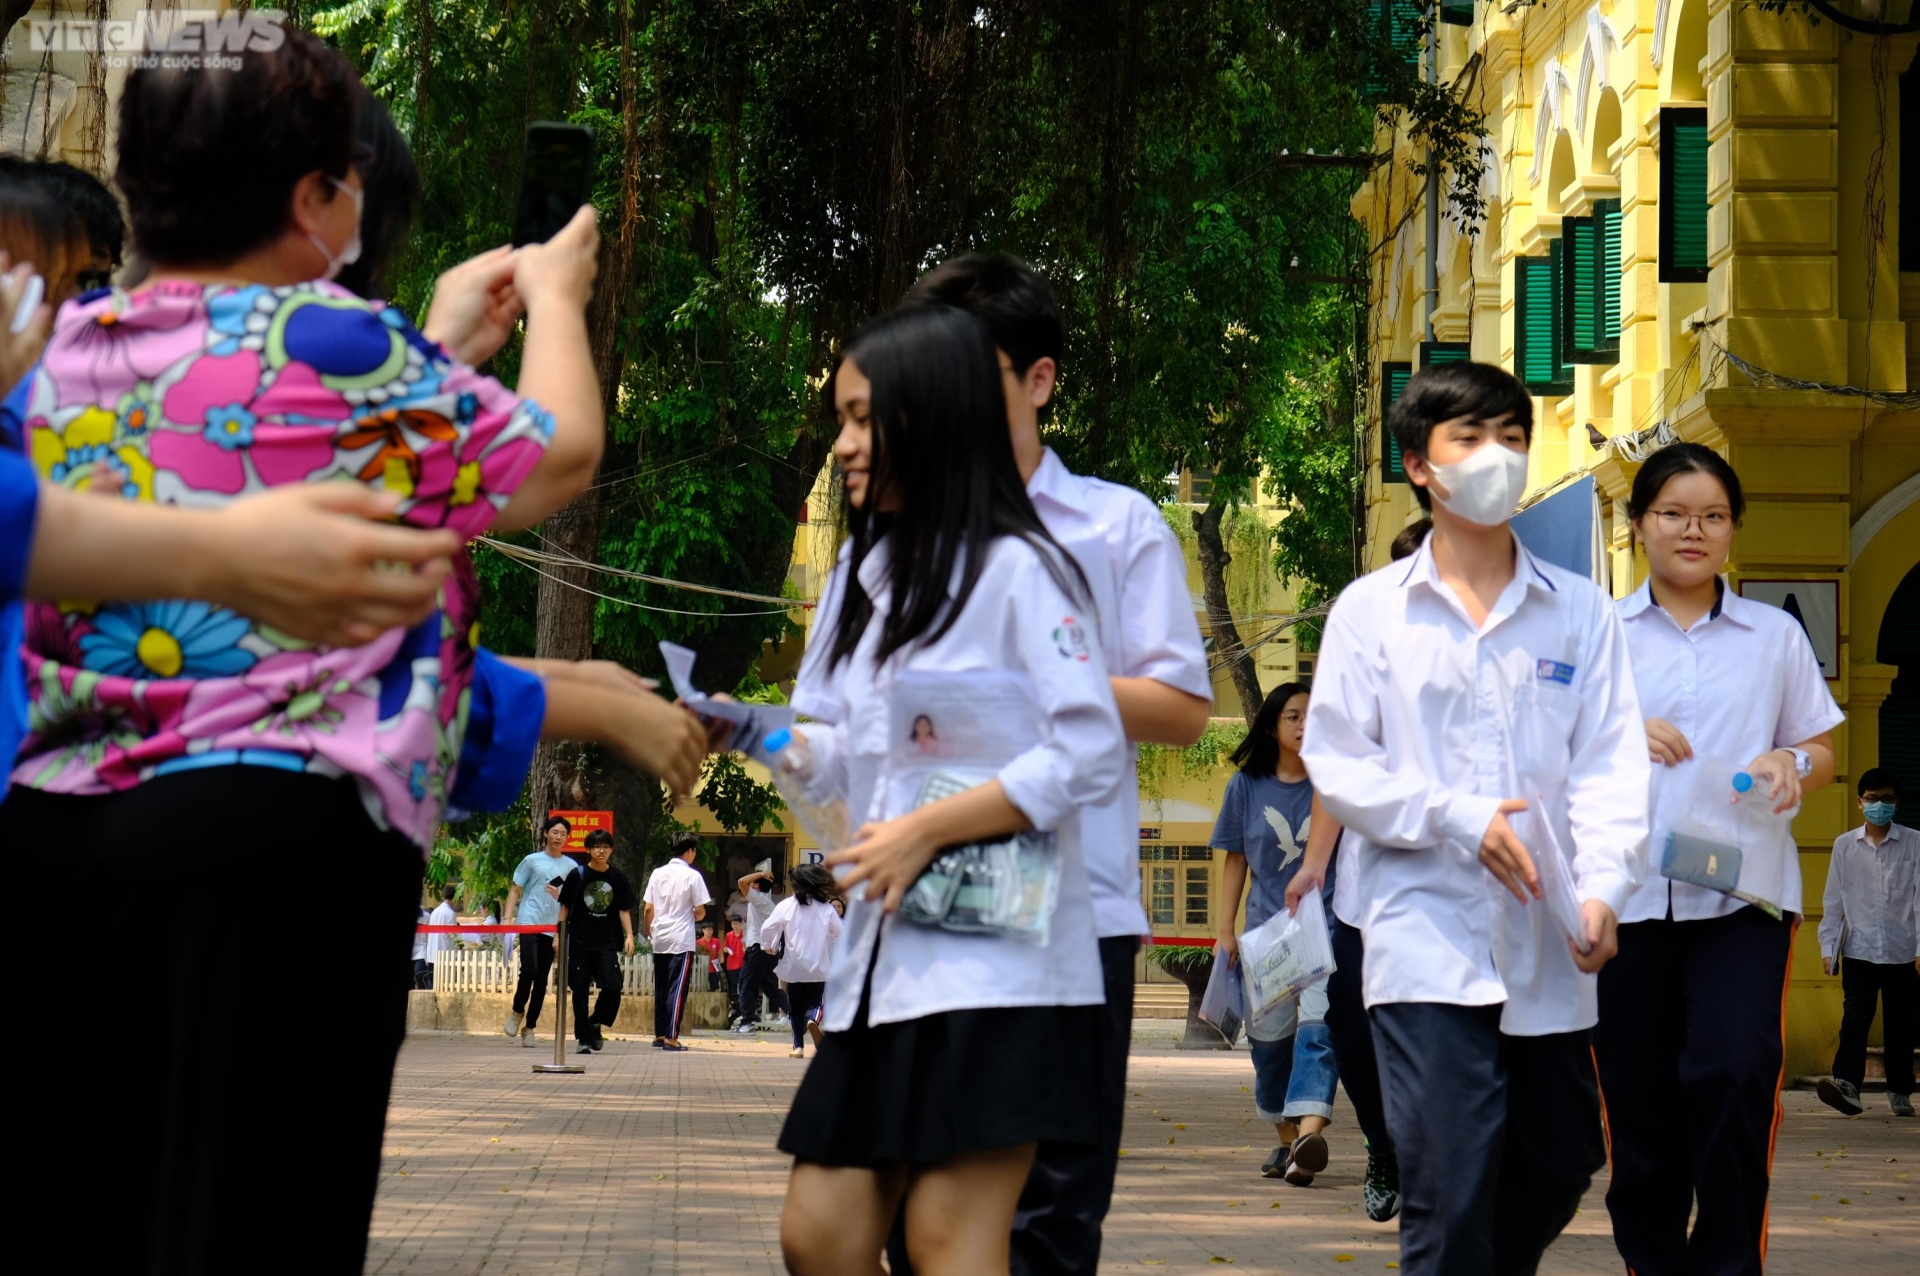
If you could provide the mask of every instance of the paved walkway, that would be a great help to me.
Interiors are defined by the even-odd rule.
[[[788,1164],[772,1147],[802,1064],[787,1057],[787,1039],[762,1032],[757,1038],[702,1036],[685,1055],[662,1054],[642,1040],[616,1041],[579,1076],[536,1076],[528,1066],[552,1053],[518,1049],[501,1037],[414,1035],[400,1057],[368,1271],[386,1273],[779,1273],[778,1217]],[[1344,1097],[1336,1120],[1333,1163],[1312,1190],[1257,1176],[1272,1136],[1253,1117],[1247,1054],[1173,1051],[1174,1023],[1144,1024],[1135,1041],[1126,1144],[1102,1271],[1128,1273],[1339,1271],[1353,1273],[1390,1269],[1398,1256],[1395,1229],[1365,1219],[1358,1184],[1364,1161]],[[1920,1265],[1920,1120],[1894,1121],[1882,1107],[1849,1122],[1797,1091],[1790,1094],[1777,1154],[1769,1275],[1907,1276]],[[1549,1276],[1622,1271],[1608,1234],[1603,1177],[1540,1270]]]

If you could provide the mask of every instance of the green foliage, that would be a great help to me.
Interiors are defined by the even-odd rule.
[[[1188,779],[1201,779],[1216,773],[1248,734],[1245,722],[1215,718],[1209,721],[1200,739],[1193,744],[1180,749],[1143,743],[1136,746],[1140,793],[1151,801],[1165,797],[1165,786],[1172,767],[1177,766],[1181,775]]]
[[[698,800],[730,834],[755,836],[769,824],[780,831],[786,829],[776,813],[782,808],[778,792],[770,786],[757,783],[748,775],[736,754],[726,753],[710,757],[703,772],[703,783],[697,794]]]
[[[1214,959],[1214,951],[1212,946],[1156,944],[1144,949],[1145,958],[1148,963],[1172,972],[1190,973],[1210,969]]]

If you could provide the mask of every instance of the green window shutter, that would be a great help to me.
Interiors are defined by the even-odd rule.
[[[1707,162],[1708,150],[1706,108],[1672,107],[1661,110],[1661,137],[1660,246],[1659,279],[1663,282],[1704,282],[1708,279],[1707,244]]]
[[[1593,362],[1595,358],[1598,323],[1597,307],[1595,221],[1591,217],[1562,219],[1562,279],[1563,327],[1567,340],[1566,358],[1574,362]]]
[[[1598,353],[1608,356],[1603,362],[1617,362],[1621,330],[1621,298],[1622,278],[1621,241],[1621,206],[1618,200],[1596,201],[1593,221],[1595,229],[1595,266],[1597,315],[1595,348]]]
[[[1558,241],[1554,241],[1556,251],[1547,256],[1516,258],[1515,374],[1531,393],[1539,395],[1563,395],[1571,390],[1570,368],[1563,377],[1558,338],[1561,326],[1558,303]]]
[[[1421,0],[1369,0],[1368,9],[1369,29],[1376,32],[1378,41],[1390,47],[1397,60],[1403,63],[1411,73],[1418,74],[1422,48],[1421,27],[1422,15]],[[1391,81],[1383,75],[1370,76],[1367,88],[1370,93],[1381,93],[1392,87]]]
[[[1441,0],[1439,7],[1439,21],[1445,24],[1471,26],[1474,15],[1474,5],[1472,0]]]
[[[1471,358],[1470,342],[1420,342],[1419,351],[1419,367],[1424,368],[1469,362]]]
[[[1573,385],[1573,354],[1565,298],[1567,247],[1563,239],[1555,239],[1550,246],[1552,300],[1554,368],[1555,375],[1548,392],[1562,394],[1571,393]]]
[[[1383,463],[1382,472],[1383,483],[1408,483],[1399,445],[1386,426],[1388,416],[1404,391],[1413,371],[1409,362],[1383,362],[1381,366]]]

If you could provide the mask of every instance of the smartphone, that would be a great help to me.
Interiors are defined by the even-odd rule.
[[[549,121],[537,121],[527,124],[512,238],[513,246],[545,242],[559,232],[590,199],[594,174],[593,154],[594,134],[589,126]]]
[[[45,298],[45,279],[38,273],[28,276],[15,312],[10,321],[10,333],[17,334],[24,332],[31,322],[35,312]]]
[[[548,884],[557,889],[565,888],[566,876],[555,876]]]

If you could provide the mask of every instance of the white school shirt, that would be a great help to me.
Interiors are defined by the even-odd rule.
[[[1911,963],[1920,955],[1920,935],[1915,924],[1920,917],[1920,840],[1912,829],[1893,823],[1877,848],[1868,838],[1865,824],[1841,834],[1834,842],[1823,900],[1823,915],[1817,932],[1822,955],[1887,965]]]
[[[1772,749],[1794,745],[1839,725],[1845,716],[1829,693],[1806,630],[1782,609],[1743,598],[1722,582],[1719,603],[1686,631],[1652,597],[1650,579],[1616,605],[1625,627],[1644,716],[1666,720],[1686,735],[1696,757],[1675,767],[1652,765],[1650,871],[1619,917],[1623,923],[1658,919],[1699,920],[1729,915],[1748,905],[1732,896],[1692,884],[1671,882],[1658,872],[1668,835],[1690,796],[1697,759],[1708,758],[1741,765]],[[1746,856],[1741,887],[1794,913],[1803,911],[1800,861],[1787,823],[1773,826],[1774,844]],[[1780,876],[1755,880],[1753,870],[1770,868]]]
[[[812,748],[815,784],[846,794],[854,825],[905,815],[891,806],[886,783],[891,684],[901,672],[1012,672],[1029,680],[1041,742],[1011,760],[997,775],[1011,801],[1038,830],[1055,832],[1061,867],[1058,899],[1044,947],[1005,937],[955,933],[886,916],[861,888],[851,892],[842,941],[835,946],[827,980],[824,1026],[832,1032],[851,1028],[871,969],[870,1023],[877,1025],[962,1009],[1103,1004],[1104,993],[1078,815],[1082,807],[1111,801],[1123,780],[1128,750],[1099,646],[1056,639],[1060,629],[1085,624],[1085,609],[1055,582],[1035,547],[1013,536],[995,541],[975,589],[947,632],[879,662],[874,659],[889,601],[886,541],[872,548],[858,573],[876,616],[847,662],[807,690],[820,722],[803,727]]]
[[[1136,489],[1072,473],[1050,448],[1046,450],[1026,489],[1045,527],[1076,560],[1093,593],[1100,645],[1110,676],[1150,679],[1211,702],[1212,689],[1180,544],[1158,508]],[[1147,934],[1151,928],[1142,903],[1139,849],[1139,806],[1136,755],[1129,749],[1122,784],[1112,800],[1082,809],[1080,839],[1087,861],[1097,933],[1101,938]],[[843,553],[824,589],[817,615],[829,623],[837,614],[847,556]],[[825,688],[826,643],[811,643],[803,659],[800,683]],[[797,690],[793,705],[807,716],[825,721],[821,711],[832,712],[831,694],[805,700]]]
[[[454,950],[457,945],[457,936],[452,933],[435,932],[427,935],[426,960],[437,964],[440,953]],[[428,924],[437,925],[453,925],[458,923],[458,915],[449,902],[443,902],[432,911]]]
[[[1345,590],[1328,615],[1303,744],[1303,758],[1320,798],[1356,842],[1353,903],[1367,951],[1362,990],[1368,1006],[1405,1002],[1503,1006],[1501,1032],[1532,1037],[1584,1029],[1598,1021],[1595,977],[1579,971],[1544,900],[1521,905],[1478,860],[1479,844],[1502,799],[1541,794],[1560,845],[1573,848],[1569,866],[1578,899],[1604,901],[1618,913],[1645,868],[1649,758],[1624,633],[1610,601],[1592,582],[1535,559],[1516,539],[1516,573],[1478,629],[1435,569],[1430,540],[1413,555],[1363,577]],[[1516,832],[1529,841],[1527,821],[1515,818]]]
[[[751,948],[761,943],[760,935],[761,929],[775,907],[770,890],[755,889],[747,892],[745,904],[746,910],[746,923],[744,941],[746,947]]]
[[[1334,858],[1335,883],[1331,907],[1336,919],[1357,929],[1362,921],[1357,898],[1358,850],[1359,836],[1351,834],[1343,827],[1339,835]]]
[[[827,978],[831,952],[843,929],[843,920],[830,904],[816,902],[801,906],[795,896],[789,896],[777,905],[761,930],[763,952],[778,951],[782,938],[786,940],[786,949],[775,968],[776,976],[788,982],[821,982]]]
[[[653,952],[665,955],[695,952],[697,938],[694,909],[710,902],[710,895],[703,876],[681,857],[670,858],[650,874],[642,901],[653,906],[653,919],[649,937]]]

